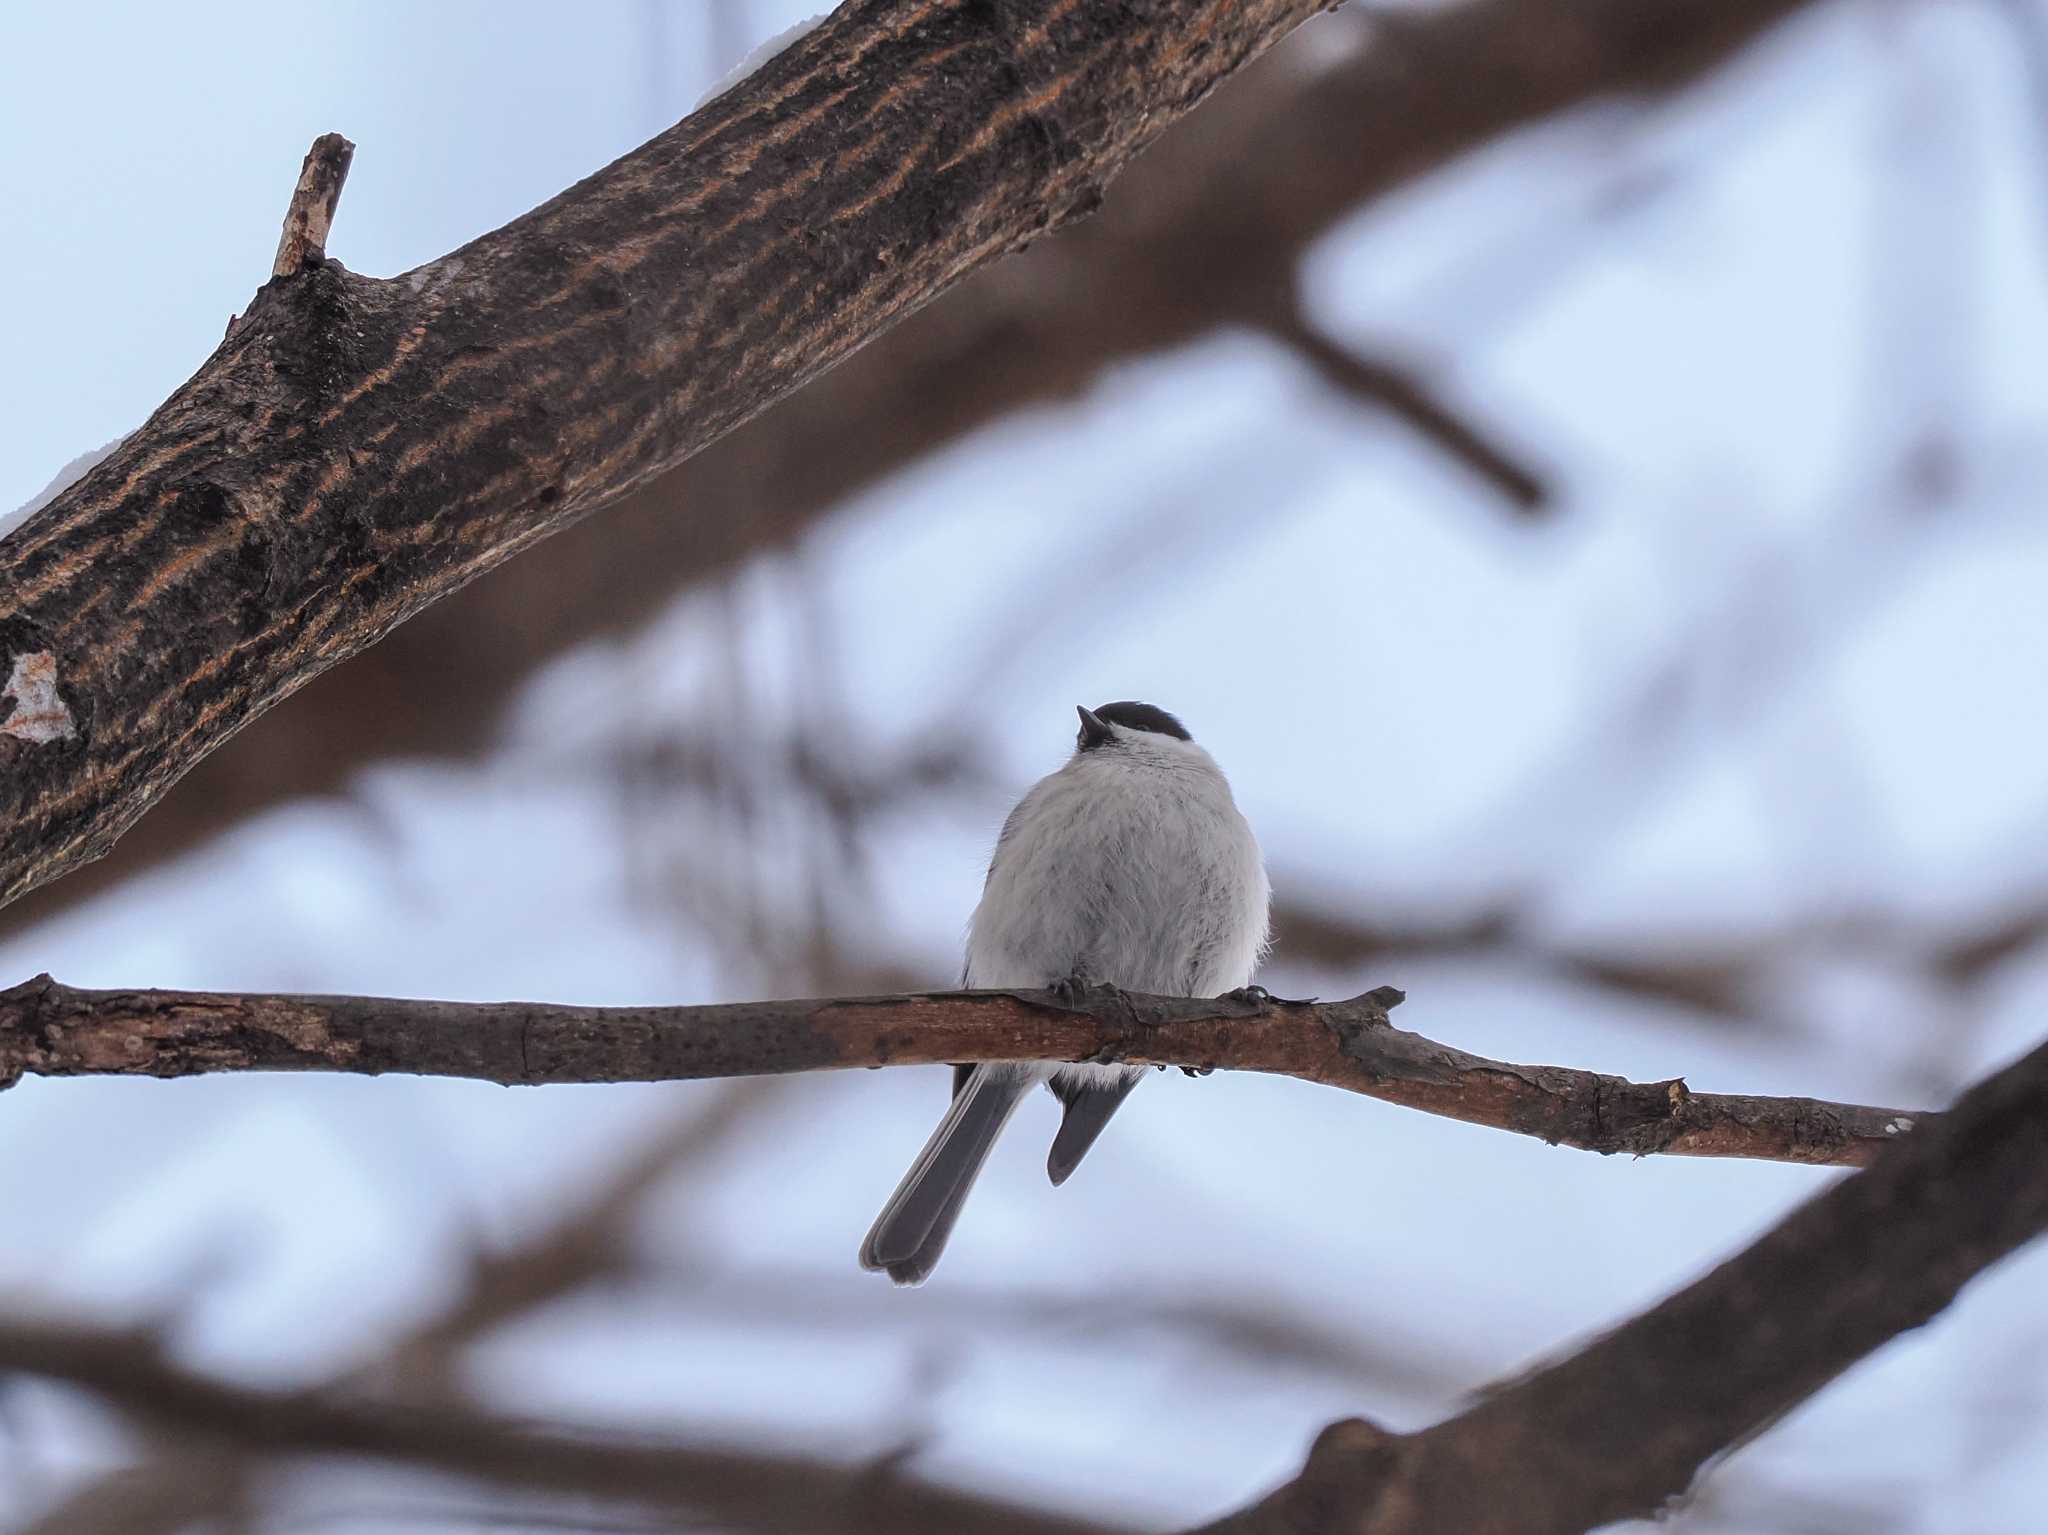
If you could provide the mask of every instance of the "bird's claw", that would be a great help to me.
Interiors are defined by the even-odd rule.
[[[1110,984],[1093,982],[1081,974],[1073,974],[1051,982],[1046,989],[1060,1003],[1072,1007],[1084,1006],[1092,998],[1098,999],[1118,994],[1118,988]]]
[[[1314,998],[1292,999],[1275,996],[1261,985],[1250,984],[1223,994],[1222,1000],[1230,1001],[1263,1008],[1271,1004],[1288,1005],[1304,1005],[1314,1002]]]

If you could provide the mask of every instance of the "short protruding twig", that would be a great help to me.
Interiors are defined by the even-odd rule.
[[[318,265],[324,258],[324,247],[350,166],[355,145],[338,133],[326,133],[315,140],[306,156],[286,214],[272,273],[273,278],[289,277],[309,265]]]
[[[1270,317],[1265,324],[1273,337],[1291,348],[1337,390],[1390,413],[1447,456],[1465,466],[1504,498],[1519,516],[1533,518],[1550,512],[1554,494],[1545,476],[1486,428],[1460,414],[1412,371],[1384,358],[1365,356],[1335,341],[1295,310]]]

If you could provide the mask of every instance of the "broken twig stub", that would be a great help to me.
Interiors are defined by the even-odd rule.
[[[273,267],[273,277],[287,277],[324,259],[324,248],[355,146],[340,134],[328,133],[317,138],[306,156],[289,205]]]

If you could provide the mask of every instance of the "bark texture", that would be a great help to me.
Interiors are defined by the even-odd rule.
[[[1589,1071],[1491,1061],[1390,1026],[1386,1012],[1402,995],[1386,987],[1349,1001],[1324,1003],[1150,997],[1105,988],[1073,1001],[1042,991],[984,991],[678,1007],[580,1007],[526,1003],[472,1004],[361,997],[78,990],[42,976],[0,993],[0,1085],[23,1074],[177,1077],[227,1071],[298,1070],[450,1076],[512,1084],[700,1079],[901,1064],[1050,1059],[1259,1071],[1320,1082],[1431,1113],[1597,1152],[1751,1158],[1842,1166],[1864,1165],[1926,1116],[1810,1099],[1692,1093],[1681,1080],[1645,1084]]]
[[[108,858],[0,912],[0,932],[14,930],[274,803],[339,789],[369,762],[391,755],[474,753],[492,740],[502,705],[540,664],[586,638],[630,630],[681,588],[757,551],[791,544],[847,497],[1011,410],[1069,398],[1116,361],[1180,344],[1290,296],[1303,248],[1345,216],[1500,134],[1613,93],[1647,94],[1686,85],[1813,0],[1662,0],[1649,27],[1640,0],[1471,0],[1371,25],[1368,42],[1335,59],[1307,33],[1274,50],[1166,135],[1119,179],[1101,214],[982,272],[779,404],[551,544],[546,560],[513,561],[431,608],[206,759]],[[1376,400],[1420,426],[1443,413],[1410,371],[1385,378],[1398,394]],[[1249,239],[1246,209],[1269,221]]]
[[[400,279],[370,280],[323,260],[267,284],[209,362],[110,458],[0,544],[0,656],[48,655],[75,730],[50,742],[0,734],[0,902],[99,854],[198,759],[275,701],[494,564],[665,470],[824,369],[976,267],[1095,207],[1104,184],[1146,141],[1325,0],[848,0],[823,26],[674,128],[514,223]]]

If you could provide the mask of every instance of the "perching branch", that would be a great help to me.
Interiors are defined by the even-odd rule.
[[[254,716],[446,593],[688,457],[984,264],[1093,209],[1107,183],[1157,132],[1328,0],[1137,0],[1111,7],[1039,0],[848,0],[820,28],[672,129],[510,225],[399,279],[373,281],[324,260],[267,283],[207,364],[108,459],[0,543],[0,664],[48,656],[69,728],[43,740],[0,734],[0,902],[100,854],[182,774]]]
[[[1070,1002],[1045,991],[987,991],[670,1007],[583,1007],[529,1003],[463,1003],[359,997],[80,990],[41,976],[0,993],[0,1084],[26,1074],[179,1076],[235,1071],[294,1070],[451,1076],[508,1084],[687,1080],[903,1064],[1052,1059],[1254,1071],[1300,1077],[1432,1113],[1592,1151],[1747,1158],[1860,1167],[1924,1116],[1810,1099],[1692,1093],[1681,1080],[1644,1084],[1584,1070],[1494,1062],[1392,1027],[1385,1011],[1402,996],[1388,987],[1345,1002],[1310,1003],[1154,997],[1102,989]]]
[[[1571,1535],[1626,1518],[1647,1517],[1685,1491],[1706,1461],[1737,1446],[1878,1347],[1939,1314],[1969,1279],[2048,1229],[2048,1044],[1976,1087],[1862,1172],[1808,1202],[1750,1248],[1658,1306],[1558,1363],[1488,1394],[1464,1414],[1415,1435],[1392,1435],[1358,1419],[1334,1424],[1321,1435],[1300,1477],[1258,1505],[1206,1528],[1200,1535],[1425,1535]]]

